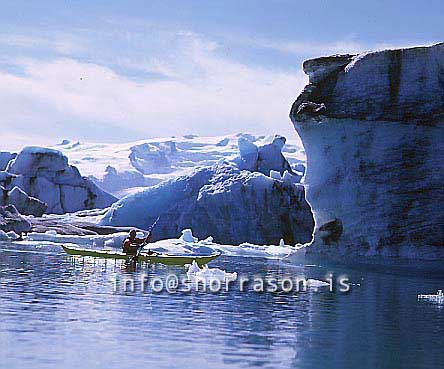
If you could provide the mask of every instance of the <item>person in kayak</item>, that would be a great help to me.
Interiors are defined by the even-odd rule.
[[[134,229],[129,232],[129,233],[128,237],[124,240],[123,245],[123,251],[127,254],[136,255],[137,251],[141,246],[143,244],[150,242],[152,238],[152,234],[153,233],[149,232],[146,238],[137,238],[137,233],[135,229]]]

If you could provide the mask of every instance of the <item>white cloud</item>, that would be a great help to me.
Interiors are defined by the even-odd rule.
[[[210,135],[241,131],[251,131],[271,133],[295,134],[288,117],[290,106],[307,81],[302,71],[296,69],[292,72],[273,70],[261,67],[254,67],[231,61],[216,55],[217,45],[202,39],[189,33],[187,44],[172,58],[163,59],[151,58],[146,65],[135,65],[140,68],[160,72],[170,78],[164,79],[137,81],[126,77],[103,65],[79,61],[72,58],[60,58],[50,61],[31,59],[16,61],[24,71],[23,76],[0,71],[0,108],[2,112],[2,126],[13,132],[58,139],[66,132],[87,138],[91,124],[97,124],[103,129],[114,130],[117,137],[132,129],[146,136],[164,136],[192,132]]]
[[[359,53],[367,50],[368,46],[355,41],[349,40],[340,41],[329,43],[303,42],[293,41],[282,41],[260,40],[258,41],[252,41],[259,47],[273,49],[281,52],[290,53],[298,55],[310,55],[323,56],[337,54],[350,54]]]
[[[243,38],[242,42],[260,48],[269,49],[285,53],[308,57],[316,57],[327,56],[337,54],[357,54],[369,51],[374,51],[388,49],[394,49],[405,48],[428,45],[432,45],[441,41],[423,43],[425,42],[396,42],[376,43],[370,44],[357,41],[352,38],[326,43],[322,43],[305,41],[280,40],[260,39],[262,38],[247,39]]]
[[[32,36],[20,34],[2,34],[0,37],[0,45],[17,48],[28,50],[49,50],[64,55],[69,55],[85,51],[88,43],[86,39],[77,37],[71,34],[57,34],[45,37],[41,36]]]
[[[2,136],[11,138],[2,142],[53,143],[63,138],[116,141],[137,139],[150,136],[179,135],[186,132],[210,135],[243,131],[296,135],[288,116],[290,106],[308,80],[295,61],[294,70],[283,70],[237,62],[224,55],[232,42],[242,45],[275,50],[302,58],[341,53],[357,53],[365,50],[408,45],[366,45],[350,40],[322,44],[306,42],[247,39],[240,36],[236,39],[227,36],[221,45],[200,35],[186,31],[174,31],[143,27],[126,33],[121,29],[92,32],[88,30],[42,35],[0,35],[0,46],[13,48],[17,53],[4,53],[0,61],[0,100]]]

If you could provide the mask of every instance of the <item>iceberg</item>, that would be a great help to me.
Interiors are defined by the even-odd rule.
[[[6,233],[12,231],[16,233],[16,234],[20,234],[24,232],[29,232],[31,229],[31,225],[28,220],[25,219],[17,210],[13,205],[9,205],[5,206],[0,206],[0,230]]]
[[[282,163],[282,153],[266,145],[267,149],[258,148],[263,165],[258,165],[258,160],[248,156],[248,164],[258,168],[266,168],[267,175],[257,171],[244,170],[246,160],[231,161],[221,160],[215,165],[197,169],[191,174],[161,183],[144,191],[125,197],[112,205],[100,222],[101,225],[114,226],[133,226],[144,230],[160,215],[160,220],[154,234],[154,239],[176,238],[182,229],[192,228],[200,240],[212,235],[216,243],[231,244],[240,244],[246,242],[257,244],[278,244],[282,238],[287,244],[306,243],[311,240],[314,222],[310,207],[305,200],[304,186],[296,183],[268,177],[270,170],[282,172],[288,171],[288,162]],[[272,147],[282,147],[283,140],[279,138],[272,141]],[[277,160],[270,157],[278,154]]]
[[[338,55],[304,61],[304,70],[309,77],[309,83],[291,107],[290,116],[307,152],[307,171],[304,182],[307,186],[307,200],[311,204],[316,221],[313,244],[306,250],[348,260],[354,255],[359,259],[374,256],[437,260],[444,258],[444,213],[441,206],[444,201],[444,148],[443,144],[444,130],[444,42],[433,46],[371,52],[358,55]]]
[[[101,189],[89,179],[82,177],[76,167],[68,164],[68,158],[57,150],[40,147],[26,147],[16,156],[9,161],[6,168],[0,177],[0,184],[8,193],[3,193],[3,203],[14,204],[21,213],[40,216],[45,212],[60,214],[81,210],[108,207],[118,199]]]

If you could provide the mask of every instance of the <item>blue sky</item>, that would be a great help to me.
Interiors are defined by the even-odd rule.
[[[444,5],[443,1],[309,1],[94,1],[2,1],[0,15],[0,108],[2,112],[2,136],[8,147],[16,148],[25,144],[52,144],[64,138],[94,141],[126,141],[151,137],[195,133],[203,135],[216,135],[243,131],[256,133],[295,135],[288,116],[289,107],[307,81],[300,64],[307,58],[338,53],[357,53],[367,50],[428,44],[442,41]]]

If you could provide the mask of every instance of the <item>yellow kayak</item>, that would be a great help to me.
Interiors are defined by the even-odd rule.
[[[184,255],[176,255],[162,254],[148,255],[147,253],[141,252],[138,257],[138,261],[141,261],[151,263],[159,263],[169,265],[181,265],[190,264],[195,260],[199,266],[207,264],[211,261],[220,256],[220,253],[215,253],[208,255],[192,255],[188,256]],[[134,255],[127,254],[120,251],[110,250],[98,250],[62,245],[63,250],[70,255],[85,256],[103,258],[131,260],[134,256]]]

